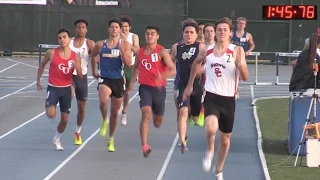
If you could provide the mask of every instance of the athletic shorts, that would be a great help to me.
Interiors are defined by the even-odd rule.
[[[235,108],[236,104],[235,101],[235,97],[229,97],[221,96],[208,92],[206,92],[206,94],[204,98],[204,102],[203,104],[205,113],[205,117],[209,116],[210,115],[216,115],[218,119],[219,126],[219,130],[224,133],[231,133],[233,129],[234,120],[235,116]]]
[[[71,86],[65,87],[55,87],[48,85],[47,90],[47,97],[45,107],[47,108],[50,106],[57,106],[58,101],[60,105],[60,112],[63,113],[69,113],[71,108],[71,102],[72,98],[71,91]]]
[[[123,68],[125,80],[125,85],[126,89],[129,88],[130,84],[130,83],[132,79],[133,66],[129,67],[124,66]]]
[[[202,88],[194,88],[194,89],[192,93],[186,100],[187,101],[183,101],[183,94],[185,90],[186,86],[187,85],[179,85],[178,88],[178,95],[177,100],[178,106],[179,108],[186,107],[191,108],[190,111],[191,116],[198,116],[200,112],[202,103],[201,101],[203,93],[203,92]]]
[[[100,79],[99,77],[98,89],[100,85],[105,85],[111,89],[111,97],[118,98],[122,98],[124,94],[125,86],[124,82],[124,78],[114,79],[105,78],[101,77]]]
[[[179,80],[179,76],[176,76],[174,80],[174,91],[177,91],[178,89]]]
[[[165,107],[166,91],[166,87],[155,87],[147,85],[141,84],[139,87],[139,91],[140,101],[139,103],[141,108],[145,106],[150,106],[152,109],[153,114],[157,115],[158,116],[162,116],[164,115]]]
[[[83,75],[83,79],[79,79],[78,76],[74,75],[73,76],[73,80],[72,84],[74,88],[75,92],[76,99],[80,101],[86,101],[88,96],[88,84],[87,75]]]

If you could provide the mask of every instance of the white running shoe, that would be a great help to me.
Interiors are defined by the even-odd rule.
[[[203,161],[202,165],[203,163],[203,168],[205,172],[209,172],[210,171],[213,157],[213,153],[208,151],[207,151],[204,158],[203,157]]]
[[[121,121],[122,125],[126,125],[127,124],[126,115],[126,114],[121,113]]]
[[[216,175],[215,173],[216,167],[213,168],[213,172],[215,175],[216,179],[217,180],[224,180],[223,175],[223,171],[217,174]]]
[[[63,151],[64,150],[61,144],[60,140],[55,140],[54,138],[53,143],[55,145],[56,151]]]

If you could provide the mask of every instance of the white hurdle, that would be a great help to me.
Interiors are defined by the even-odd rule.
[[[276,55],[276,80],[275,85],[289,85],[289,83],[279,82],[279,57],[298,57],[300,53],[289,53],[281,52],[277,52]]]
[[[258,57],[260,56],[260,52],[250,52],[249,56],[255,56],[255,78],[254,85],[272,85],[272,83],[270,82],[258,82],[258,64],[259,64],[258,60],[259,62]]]

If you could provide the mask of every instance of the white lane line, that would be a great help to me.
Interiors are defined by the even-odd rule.
[[[175,148],[178,141],[178,132],[175,137],[171,147],[168,153],[163,165],[159,174],[157,178],[157,180],[162,180],[163,177],[168,166],[170,161]]]
[[[19,64],[21,63],[19,62],[17,63],[12,65],[0,71],[0,73],[1,73]]]
[[[37,83],[36,81],[32,83],[16,91],[12,93],[10,93],[4,96],[0,97],[0,101],[1,100],[12,95],[16,93],[18,93],[23,90],[28,88],[28,87],[32,86]]]
[[[45,111],[43,111],[43,112],[37,115],[31,119],[18,126],[4,134],[0,136],[0,140],[4,138],[17,130],[23,127],[29,123],[35,120],[45,114]],[[87,85],[89,86],[96,80],[92,80],[94,81],[92,81]],[[21,90],[15,91],[18,92],[22,90],[24,89],[19,89]],[[0,100],[4,98],[4,96],[0,98]],[[15,94],[13,93],[9,94],[11,95]],[[24,90],[26,88],[25,86]],[[33,83],[34,84],[37,82]]]
[[[10,59],[11,58],[5,58],[10,61],[19,63],[30,67],[37,68],[39,67],[32,65],[25,63],[24,63]],[[48,72],[50,70],[45,69],[43,70]]]
[[[254,98],[254,89],[253,85],[250,85],[251,93],[252,101]]]
[[[82,145],[81,145],[68,157],[55,169],[46,177],[42,180],[47,180],[51,179],[54,175],[62,169],[67,163],[81,151],[93,137],[97,135],[100,129],[99,127],[98,129],[85,140]],[[138,96],[138,92],[132,96],[129,101],[129,103]],[[123,111],[122,110],[122,108],[120,108],[119,112]]]

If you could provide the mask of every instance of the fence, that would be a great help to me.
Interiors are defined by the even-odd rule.
[[[177,0],[173,1],[169,0],[140,0],[134,2],[132,7],[112,7],[90,6],[68,6],[48,5],[44,6],[34,5],[12,5],[0,4],[0,51],[17,52],[34,52],[38,50],[38,44],[45,43],[55,44],[57,41],[56,35],[59,28],[65,28],[70,29],[72,33],[74,28],[73,24],[75,20],[81,18],[86,19],[89,23],[88,32],[87,36],[91,39],[95,41],[107,38],[107,24],[110,19],[114,17],[121,17],[125,16],[132,19],[132,31],[142,37],[144,36],[144,28],[150,24],[154,24],[160,27],[160,36],[159,43],[166,47],[170,46],[173,42],[180,40],[181,36],[181,27],[180,22],[185,19],[185,4],[184,0]],[[143,38],[141,38],[141,46],[145,43]]]

